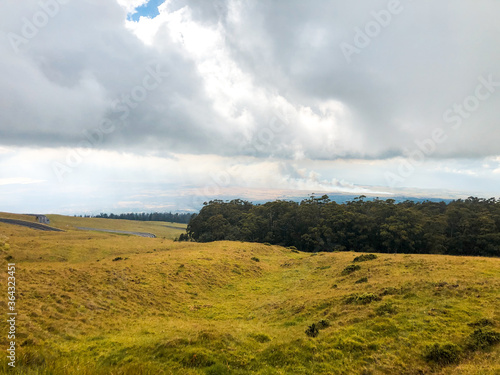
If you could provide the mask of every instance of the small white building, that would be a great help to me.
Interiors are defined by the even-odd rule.
[[[50,220],[44,215],[34,215],[36,216],[36,220],[40,223],[45,224],[50,224]]]

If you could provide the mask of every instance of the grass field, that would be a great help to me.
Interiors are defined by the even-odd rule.
[[[0,223],[0,248],[2,252],[2,285],[6,285],[6,257],[16,264],[16,276],[18,320],[16,339],[18,345],[16,370],[9,370],[4,359],[0,371],[17,374],[398,374],[500,374],[500,259],[430,255],[377,254],[376,259],[352,262],[360,253],[303,253],[277,246],[235,242],[197,243],[175,242],[162,224],[132,222],[112,224],[118,221],[50,216],[51,224],[67,232],[42,232]],[[71,230],[76,226],[99,227],[156,233],[158,239]],[[2,349],[7,348],[7,337],[4,333],[0,338]],[[319,330],[308,329],[313,338],[304,332],[314,323]],[[0,303],[3,311],[7,309],[5,296]]]
[[[127,220],[92,218],[71,217],[59,215],[47,215],[51,222],[50,225],[64,230],[71,230],[77,227],[88,227],[100,229],[109,229],[126,231],[145,232],[154,234],[158,237],[163,237],[171,239],[178,237],[180,233],[184,233],[186,228],[186,224],[161,222],[148,222]]]

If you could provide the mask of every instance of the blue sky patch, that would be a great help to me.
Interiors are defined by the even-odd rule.
[[[128,20],[134,21],[135,22],[139,21],[139,18],[142,17],[154,18],[159,15],[158,7],[166,0],[149,0],[147,3],[137,8],[136,9],[136,13],[130,14],[128,16]]]

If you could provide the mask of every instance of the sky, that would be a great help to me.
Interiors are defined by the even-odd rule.
[[[361,194],[386,198],[397,195],[451,198],[474,196],[499,198],[500,168],[500,46],[500,2],[493,0],[383,0],[313,0],[309,1],[221,0],[24,0],[5,0],[0,17],[0,211],[75,214],[106,212],[153,211],[197,211],[206,200],[239,197],[251,200],[281,199],[324,193]]]

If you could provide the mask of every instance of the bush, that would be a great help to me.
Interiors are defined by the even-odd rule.
[[[427,347],[424,357],[427,362],[433,362],[441,365],[445,365],[452,364],[458,362],[460,354],[460,349],[457,345],[453,344],[446,344],[442,345],[437,343]]]
[[[474,322],[468,323],[469,326],[474,327],[480,327],[495,326],[495,322],[492,320],[487,318],[483,318]]]
[[[312,337],[317,337],[319,333],[318,327],[317,329],[315,322],[312,325],[307,328],[305,332],[307,336]]]
[[[368,282],[368,278],[366,277],[362,277],[364,278],[361,278],[354,282],[357,284],[361,283],[365,283]]]
[[[358,256],[354,258],[353,262],[360,262],[372,260],[379,258],[374,254],[364,254],[359,256]]]
[[[360,270],[362,268],[358,265],[349,265],[342,271],[341,275],[347,275],[351,274],[356,271]]]
[[[250,259],[256,262],[260,262],[260,259],[256,257],[253,257]]]
[[[392,287],[387,287],[389,288],[385,288],[380,292],[380,296],[393,295],[397,294],[401,292],[401,289],[399,289]]]
[[[479,328],[474,331],[468,338],[467,347],[470,350],[486,349],[500,343],[500,333],[498,332],[487,329]]]
[[[208,367],[214,365],[215,361],[211,357],[209,353],[203,349],[196,350],[195,348],[190,350],[186,350],[183,354],[181,361],[182,364],[187,367],[192,367],[196,368],[203,367]]]
[[[332,267],[330,266],[323,266],[315,268],[318,270],[322,270],[329,269]]]
[[[391,315],[397,313],[397,311],[396,307],[394,307],[392,303],[388,302],[386,303],[385,303],[375,309],[375,313],[379,316],[387,315]]]
[[[119,261],[124,259],[121,257],[117,257],[112,260],[113,261]]]
[[[329,321],[325,320],[322,320],[318,322],[316,326],[319,329],[317,330],[325,329],[329,327],[330,327],[330,325]]]
[[[347,304],[359,304],[363,305],[368,304],[374,301],[378,301],[382,298],[372,293],[365,293],[363,294],[352,294],[346,297],[345,302]]]

